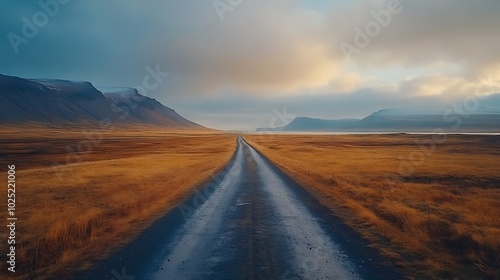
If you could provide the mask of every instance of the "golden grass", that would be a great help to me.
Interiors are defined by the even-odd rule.
[[[67,161],[68,147],[73,150],[80,143],[89,139],[80,131],[68,131],[41,129],[33,131],[20,130],[16,135],[10,130],[2,130],[0,144],[0,153],[6,164],[16,164],[17,207],[17,259],[18,279],[44,279],[50,276],[63,279],[76,270],[88,267],[92,262],[131,240],[156,219],[175,206],[229,162],[236,148],[235,136],[207,131],[170,132],[153,129],[141,131],[137,129],[102,131],[102,141],[92,147],[91,152],[72,154],[81,157],[79,162]],[[6,209],[6,200],[0,200],[0,209]],[[61,162],[62,166],[50,167],[53,161]],[[6,246],[2,246],[1,254],[6,255]],[[1,269],[8,270],[4,262]],[[2,174],[5,170],[7,166],[2,166]],[[6,188],[2,191],[6,196]]]
[[[285,171],[300,182],[349,224],[367,238],[384,254],[403,267],[409,278],[490,279],[500,276],[500,159],[500,136],[449,136],[443,141],[434,142],[431,135],[347,135],[343,136],[295,135],[249,135],[244,138]],[[425,153],[417,143],[435,143],[435,148]]]

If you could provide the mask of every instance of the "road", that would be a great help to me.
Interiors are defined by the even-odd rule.
[[[159,220],[130,244],[117,251],[106,260],[100,262],[83,279],[222,279],[401,279],[400,275],[358,236],[306,191],[245,142],[242,138],[238,137],[238,148],[230,164],[218,176],[181,205]]]

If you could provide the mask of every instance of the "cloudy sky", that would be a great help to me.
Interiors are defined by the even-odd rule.
[[[154,88],[142,93],[155,98],[193,121],[213,128],[250,130],[259,127],[282,126],[296,116],[327,118],[363,117],[382,108],[408,106],[437,110],[462,102],[471,96],[500,92],[500,0],[360,0],[356,1],[282,0],[269,1],[263,0],[108,0],[52,0],[30,1],[3,0],[0,17],[0,73],[31,78],[55,78],[90,81],[97,87],[113,86],[134,87],[142,85],[151,68],[170,73]]]

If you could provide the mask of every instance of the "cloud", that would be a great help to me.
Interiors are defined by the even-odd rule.
[[[261,94],[271,90],[283,93],[327,85],[332,77],[332,73],[341,73],[342,63],[331,56],[318,32],[320,22],[317,14],[302,10],[294,1],[245,1],[223,21],[210,26],[197,33],[186,36],[166,48],[168,65],[182,65],[178,72],[189,81],[195,92],[212,92],[224,89],[232,89]]]
[[[402,13],[392,15],[391,20],[361,53],[353,56],[359,68],[351,69],[339,48],[339,42],[352,42],[355,27],[362,28],[374,18],[371,12],[385,9],[392,0],[354,1],[350,4],[334,5],[327,14],[305,8],[302,1],[244,1],[232,11],[224,14],[224,22],[219,17],[211,2],[199,0],[174,2],[170,1],[152,0],[146,4],[129,0],[117,2],[93,0],[82,2],[74,1],[60,8],[59,13],[26,45],[21,45],[21,55],[12,55],[4,39],[2,47],[3,72],[28,71],[32,73],[44,73],[61,78],[77,76],[81,79],[89,79],[100,85],[126,84],[131,87],[141,82],[146,66],[159,64],[172,74],[168,84],[162,85],[162,90],[174,94],[203,94],[231,90],[263,95],[271,91],[284,95],[305,90],[327,87],[333,92],[348,92],[367,86],[366,69],[383,70],[393,66],[408,68],[429,67],[458,69],[454,75],[472,82],[476,79],[492,76],[497,80],[500,70],[500,55],[496,49],[500,42],[500,34],[495,30],[500,24],[500,1],[486,0],[479,4],[464,0],[413,1],[401,0]],[[8,11],[3,18],[1,30],[3,34],[22,29],[22,15],[29,18],[40,8],[36,1],[12,2],[5,4]]]
[[[332,57],[319,32],[320,18],[318,14],[301,8],[297,1],[245,1],[233,11],[225,14],[225,20],[221,22],[211,2],[199,0],[178,2],[153,0],[146,4],[136,1],[75,1],[61,7],[60,11],[28,44],[20,46],[21,54],[7,59],[9,68],[25,69],[29,67],[35,68],[32,72],[46,73],[50,75],[64,77],[80,75],[80,79],[88,78],[99,84],[116,84],[125,81],[140,81],[147,65],[160,65],[172,73],[171,82],[164,89],[174,93],[202,94],[228,88],[260,94],[265,91],[288,92],[327,85],[334,74],[342,76],[342,63]],[[39,7],[34,2],[27,4],[17,4],[17,11],[23,10],[28,19]],[[9,22],[1,30],[21,30],[22,21],[10,18]],[[36,57],[38,62],[34,65],[29,57]],[[68,68],[73,68],[71,73],[66,72]],[[7,70],[5,64],[0,70]],[[5,52],[2,56],[13,55]],[[49,71],[45,68],[51,64]]]
[[[401,0],[401,13],[392,15],[390,22],[387,26],[382,28],[378,36],[372,37],[369,45],[363,49],[359,55],[353,55],[356,64],[363,68],[380,68],[396,65],[409,68],[416,67],[429,67],[437,65],[447,66],[456,64],[461,69],[459,74],[469,79],[475,79],[489,74],[492,69],[499,69],[500,53],[496,50],[500,42],[500,34],[497,29],[500,24],[500,2],[496,0],[486,0],[479,2],[464,0],[421,0],[417,1]],[[336,43],[332,47],[334,52],[341,52],[337,44],[342,41],[353,43],[355,33],[353,28],[358,27],[363,30],[369,22],[374,20],[372,13],[387,9],[388,3],[396,0],[381,1],[357,1],[351,6],[349,11],[334,11],[330,16],[330,25],[329,34],[336,34]]]
[[[402,13],[392,15],[390,23],[357,54],[353,54],[353,63],[348,63],[339,47],[340,42],[354,43],[355,27],[363,28],[373,19],[373,13],[386,9],[390,0],[331,1],[328,5],[323,1],[289,0],[268,1],[260,0],[244,0],[220,19],[211,1],[201,0],[180,1],[150,0],[146,3],[132,0],[112,1],[70,1],[26,44],[21,45],[19,54],[15,55],[7,38],[9,32],[21,33],[22,17],[31,18],[40,8],[38,1],[8,1],[2,4],[0,23],[0,73],[22,76],[88,80],[99,86],[138,86],[147,73],[146,67],[160,65],[161,70],[171,74],[158,88],[148,94],[198,120],[213,118],[211,123],[230,124],[230,119],[267,126],[256,119],[263,118],[274,108],[288,104],[300,114],[321,117],[360,116],[376,109],[413,103],[417,104],[453,102],[470,95],[483,83],[500,85],[500,34],[497,30],[500,25],[500,0],[475,2],[468,0],[401,0]],[[491,86],[481,91],[486,95],[500,90]],[[232,118],[224,118],[224,114],[230,114]]]

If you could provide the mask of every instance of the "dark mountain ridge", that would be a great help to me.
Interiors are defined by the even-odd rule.
[[[126,88],[104,93],[97,89],[89,82],[79,82],[62,80],[36,79],[26,79],[4,75],[0,75],[0,123],[7,124],[19,124],[30,122],[53,124],[97,123],[105,119],[117,124],[142,124],[180,128],[201,128],[203,127],[186,119],[179,115],[173,110],[163,105],[154,99],[139,94],[136,89]]]
[[[482,132],[487,133],[500,132],[500,109],[482,106],[480,106],[469,112],[461,110],[444,110],[443,112],[398,108],[382,109],[362,119],[348,119],[328,120],[315,118],[301,117],[297,117],[286,126],[276,129],[271,129],[261,128],[257,131],[310,131],[355,132],[432,132],[437,129],[446,132]],[[500,95],[493,95],[488,99],[496,100]]]

